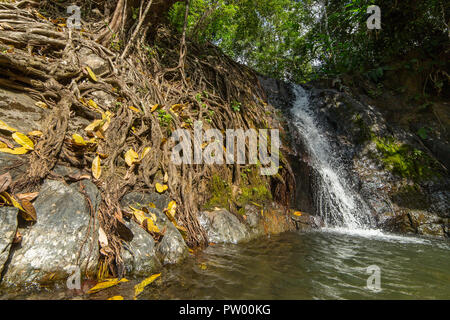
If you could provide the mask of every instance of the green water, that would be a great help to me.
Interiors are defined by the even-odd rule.
[[[316,232],[303,234],[288,233],[239,245],[217,245],[209,248],[196,258],[192,258],[182,267],[173,267],[165,270],[161,282],[145,292],[141,298],[146,299],[417,299],[450,299],[450,243],[425,239],[409,238],[364,233],[358,236],[333,232]],[[368,276],[367,267],[371,265],[377,265],[380,269],[381,291],[376,293],[366,288]],[[206,269],[200,267],[206,264]]]
[[[214,245],[199,253],[190,257],[180,265],[163,268],[161,277],[147,288],[139,295],[139,299],[332,299],[450,299],[450,242],[418,238],[384,235],[378,232],[354,232],[319,231],[308,233],[288,233],[256,240],[249,243],[236,245]],[[126,299],[134,299],[134,286],[143,279],[136,279],[93,295],[77,296],[67,290],[47,290],[11,293],[0,295],[2,299],[105,299],[119,294]],[[375,292],[366,288],[368,276],[367,267],[376,264],[380,269],[380,292]]]

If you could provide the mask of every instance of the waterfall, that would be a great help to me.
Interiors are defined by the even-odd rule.
[[[291,110],[291,113],[293,117],[292,121],[302,140],[309,160],[309,164],[315,173],[313,189],[314,191],[313,199],[317,213],[323,220],[327,227],[339,227],[347,229],[364,229],[368,227],[369,213],[368,207],[347,181],[346,177],[348,174],[339,158],[339,154],[338,150],[334,150],[327,137],[324,128],[318,118],[318,111],[310,101],[308,92],[299,85],[293,85],[293,89],[296,99]]]

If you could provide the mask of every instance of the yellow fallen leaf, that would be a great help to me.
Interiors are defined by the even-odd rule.
[[[99,108],[96,102],[91,99],[88,101],[88,105],[95,109],[98,109]]]
[[[139,158],[139,156],[131,147],[125,154],[125,161],[127,164],[127,165],[131,167],[134,163],[138,162]]]
[[[34,207],[28,200],[24,199],[22,200],[21,201],[21,205],[23,209],[21,211],[21,216],[27,221],[37,221],[37,217],[35,208]]]
[[[147,205],[151,208],[156,208],[156,205],[153,203],[151,202]]]
[[[107,299],[108,300],[123,300],[125,299],[121,296],[114,296]]]
[[[150,232],[155,233],[160,233],[160,232],[159,228],[155,225],[154,220],[156,220],[155,216],[153,219],[147,216],[144,211],[131,207],[129,207],[133,210],[133,214],[137,222]]]
[[[30,151],[26,148],[24,147],[21,147],[13,149],[7,148],[0,148],[0,152],[12,154],[17,155],[22,155],[27,153]]]
[[[175,201],[170,201],[167,208],[167,213],[173,218],[174,218],[176,211],[176,209],[177,205]]]
[[[151,147],[148,147],[144,148],[143,153],[142,151],[141,159],[142,159],[151,151]]]
[[[91,79],[95,82],[97,82],[97,78],[95,74],[91,69],[90,67],[86,67],[86,71],[87,71]]]
[[[160,107],[158,106],[160,105],[156,104],[152,106],[151,111],[152,112],[153,112]]]
[[[97,119],[87,126],[84,130],[88,132],[92,132],[99,128],[100,127],[104,124],[104,121],[99,119]]]
[[[4,148],[9,149],[7,145],[4,143],[0,141],[0,149],[6,149]]]
[[[74,144],[81,146],[86,146],[87,144],[85,140],[84,141],[83,137],[78,134],[73,134],[72,136],[72,140]]]
[[[18,131],[18,130],[8,125],[4,122],[0,120],[0,130],[3,130],[13,132]]]
[[[297,211],[292,214],[296,216],[300,216],[303,214],[299,211]]]
[[[132,109],[130,110],[137,112],[135,113],[140,113],[141,111],[137,108],[133,106],[130,106],[127,108]]]
[[[137,285],[135,285],[135,297],[137,297],[142,291],[143,293],[144,288],[153,282],[159,277],[161,276],[161,273],[157,274],[155,274],[147,278]]]
[[[43,135],[44,134],[40,131],[37,130],[29,132],[28,133],[27,135],[30,136],[35,136],[39,137]]]
[[[39,101],[35,103],[35,105],[41,108],[46,109],[48,108],[48,105],[46,103]]]
[[[25,211],[21,204],[16,200],[14,196],[12,196],[8,193],[7,192],[3,192],[0,194],[5,201],[10,205],[11,205],[20,210],[25,212]]]
[[[90,294],[95,293],[100,291],[111,287],[123,282],[127,282],[128,280],[124,278],[123,278],[119,280],[116,278],[112,279],[109,279],[105,281],[99,283],[93,287],[87,292]]]
[[[205,270],[207,269],[207,265],[204,263],[202,263],[199,265],[200,269]]]
[[[97,155],[94,160],[92,164],[92,172],[93,176],[95,179],[99,179],[101,175],[101,161],[99,156]]]
[[[168,189],[168,186],[166,185],[161,185],[160,183],[156,183],[155,187],[157,192],[160,193],[162,193]]]
[[[34,142],[24,134],[20,132],[14,132],[12,135],[13,139],[19,144],[23,147],[29,150],[34,150]]]

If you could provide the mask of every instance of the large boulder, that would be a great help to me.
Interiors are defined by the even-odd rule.
[[[156,257],[156,244],[151,235],[133,221],[125,221],[126,226],[130,229],[133,234],[133,239],[129,242],[124,244],[122,251],[122,255],[127,275],[144,276],[153,273],[161,267],[161,264]]]
[[[129,206],[139,209],[145,207],[156,216],[156,224],[160,230],[166,230],[164,235],[161,241],[157,243],[155,247],[156,255],[162,264],[167,264],[178,263],[188,255],[188,248],[185,243],[183,237],[173,224],[162,211],[168,206],[170,199],[165,195],[154,193],[141,193],[133,192],[124,196],[120,203],[124,209],[129,209]],[[148,237],[152,237],[149,234]]]
[[[17,219],[18,209],[11,207],[0,207],[0,275],[2,271],[6,262],[7,262],[12,244],[15,236],[18,224]]]
[[[212,211],[203,211],[198,214],[198,218],[201,225],[207,233],[209,241],[216,243],[233,243],[235,244],[247,240],[251,235],[245,224],[241,223],[238,218],[228,211],[224,209],[219,209]]]
[[[101,200],[100,193],[94,184],[87,180],[69,185],[59,181],[46,180],[40,191],[39,195],[34,203],[37,215],[37,221],[34,225],[21,229],[22,242],[11,254],[11,258],[6,268],[6,272],[3,278],[3,283],[25,285],[39,283],[48,280],[66,280],[77,266],[84,271],[86,266],[88,273],[95,274],[98,258],[98,219],[93,220]],[[80,184],[91,201],[93,213],[91,217],[91,207],[85,197],[80,191]]]

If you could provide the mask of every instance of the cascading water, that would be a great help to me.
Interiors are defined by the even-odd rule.
[[[296,99],[291,110],[293,117],[293,122],[301,137],[310,161],[309,164],[315,172],[314,198],[315,206],[318,215],[320,215],[327,227],[339,227],[349,229],[365,229],[368,227],[369,211],[367,206],[357,193],[353,191],[350,185],[346,182],[345,175],[345,169],[343,165],[339,163],[338,152],[333,152],[333,149],[318,118],[317,111],[309,100],[309,94],[305,89],[298,85],[293,85],[293,89]]]

